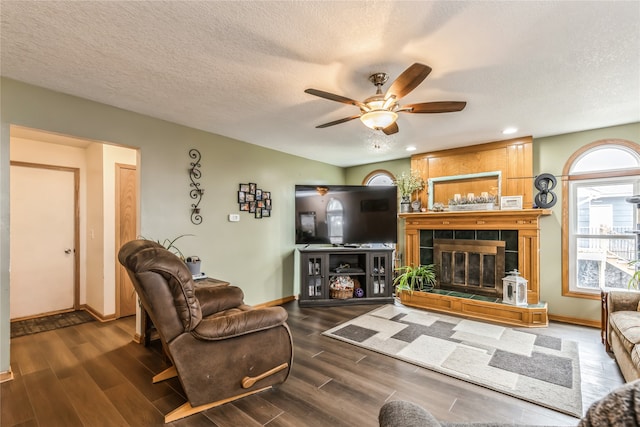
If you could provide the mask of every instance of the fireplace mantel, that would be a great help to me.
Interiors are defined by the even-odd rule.
[[[550,215],[553,212],[549,209],[521,209],[519,210],[498,210],[435,212],[403,213],[399,214],[399,217],[404,219],[406,227],[413,226],[419,226],[419,228],[428,228],[423,226],[424,224],[430,228],[450,229],[452,224],[458,229],[539,229],[539,217]]]
[[[495,210],[456,212],[438,212],[404,213],[398,215],[405,223],[405,263],[415,265],[420,265],[420,230],[518,230],[518,268],[522,276],[528,280],[527,301],[531,304],[540,303],[539,264],[540,217],[552,214],[550,209],[523,209],[521,210]]]

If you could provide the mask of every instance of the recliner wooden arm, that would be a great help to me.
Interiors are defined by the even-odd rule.
[[[247,376],[242,379],[241,383],[243,388],[246,389],[252,387],[256,382],[275,374],[289,367],[289,363],[284,363],[277,366],[259,375],[252,377]]]

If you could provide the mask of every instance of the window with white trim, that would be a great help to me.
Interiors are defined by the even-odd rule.
[[[629,262],[638,258],[636,235],[632,232],[638,228],[638,210],[635,204],[626,201],[632,196],[640,193],[640,153],[626,145],[602,144],[589,148],[573,160],[569,166],[566,202],[568,224],[562,224],[568,228],[566,247],[568,247],[568,285],[569,294],[577,295],[582,294],[588,295],[599,294],[601,287],[627,288],[629,280],[635,268]]]

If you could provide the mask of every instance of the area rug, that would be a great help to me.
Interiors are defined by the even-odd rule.
[[[48,331],[81,324],[96,320],[93,316],[86,311],[82,310],[72,311],[73,312],[62,313],[30,319],[11,322],[11,338],[15,338],[40,332]]]
[[[526,330],[507,327],[395,305],[386,305],[324,332],[324,335],[356,345],[515,397],[577,417],[583,416],[578,342],[544,335],[544,330],[536,329]]]

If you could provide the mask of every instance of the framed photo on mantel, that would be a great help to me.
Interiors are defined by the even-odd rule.
[[[523,195],[517,196],[502,196],[500,199],[500,204],[501,210],[519,210],[523,209]]]

